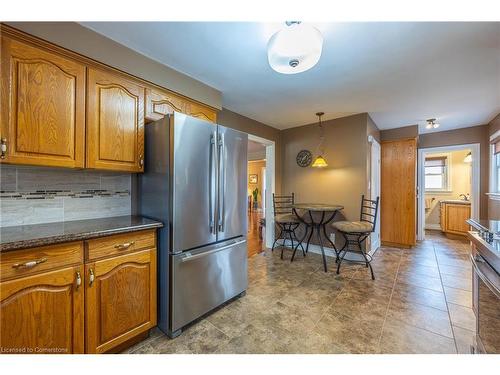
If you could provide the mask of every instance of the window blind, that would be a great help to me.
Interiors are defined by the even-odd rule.
[[[425,159],[425,167],[445,167],[446,165],[446,157],[444,156],[442,157],[430,157]],[[500,139],[499,142],[500,144]]]

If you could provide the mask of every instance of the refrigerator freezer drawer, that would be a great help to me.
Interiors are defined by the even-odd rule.
[[[241,237],[233,240],[172,256],[172,282],[171,325],[170,330],[173,334],[187,324],[246,290],[248,282],[247,277],[247,243],[245,238]]]

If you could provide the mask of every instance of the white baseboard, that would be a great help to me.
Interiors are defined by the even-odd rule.
[[[441,225],[439,224],[425,224],[425,229],[434,230],[441,230]]]

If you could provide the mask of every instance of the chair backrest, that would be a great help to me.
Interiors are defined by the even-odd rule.
[[[293,212],[293,210],[292,206],[294,203],[294,193],[291,193],[291,195],[275,195],[273,192],[273,204],[274,216],[282,214],[288,214]]]
[[[368,222],[372,224],[372,231],[376,230],[375,229],[379,204],[379,196],[375,200],[367,199],[362,194],[361,204],[360,221]]]

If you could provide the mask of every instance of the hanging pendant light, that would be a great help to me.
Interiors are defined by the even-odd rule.
[[[294,74],[306,71],[316,65],[320,58],[322,50],[323,40],[322,34],[315,27],[296,21],[286,22],[286,26],[271,37],[268,43],[268,61],[273,70],[285,74]]]
[[[319,119],[318,123],[320,131],[320,140],[317,149],[317,155],[313,162],[311,166],[315,168],[323,168],[328,166],[328,164],[326,160],[323,155],[324,155],[324,145],[323,147],[324,139],[324,130],[322,124],[321,118],[324,114],[324,112],[319,112],[315,114],[317,115]]]

